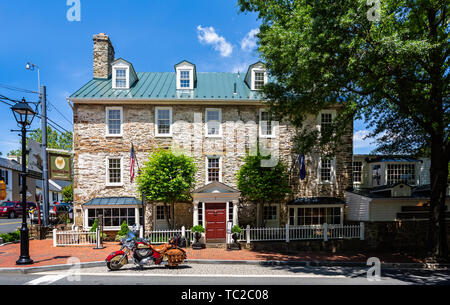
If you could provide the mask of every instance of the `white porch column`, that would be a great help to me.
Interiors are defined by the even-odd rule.
[[[140,216],[139,207],[136,207],[135,210],[135,222],[137,227],[140,227],[141,226],[140,221]]]
[[[233,220],[233,226],[238,225],[238,200],[234,200],[232,201],[233,207],[233,217],[232,222]]]
[[[84,218],[83,229],[86,229],[88,226],[88,210],[86,207],[84,210],[83,208],[84,214]]]
[[[198,224],[198,207],[199,201],[194,201],[193,204],[193,226],[199,225]]]

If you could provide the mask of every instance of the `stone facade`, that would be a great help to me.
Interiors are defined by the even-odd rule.
[[[256,141],[258,132],[259,109],[264,107],[259,103],[253,105],[213,106],[222,110],[222,138],[205,137],[205,109],[209,105],[173,105],[173,137],[155,137],[155,104],[132,104],[122,105],[123,113],[123,133],[121,137],[106,137],[106,105],[96,104],[74,104],[74,200],[77,207],[96,197],[132,196],[139,198],[136,182],[130,183],[129,169],[130,165],[130,150],[132,142],[136,153],[137,167],[143,167],[148,155],[155,149],[159,147],[165,148],[174,147],[195,159],[198,169],[196,176],[197,188],[206,184],[206,158],[210,155],[222,156],[222,182],[237,189],[236,173],[243,164],[244,158]],[[352,137],[350,133],[344,140],[336,157],[336,183],[323,185],[317,182],[317,160],[314,154],[306,160],[307,178],[303,181],[298,180],[298,170],[297,155],[292,152],[295,129],[286,122],[280,122],[275,131],[277,137],[265,140],[267,145],[274,149],[278,148],[280,158],[287,166],[291,173],[291,180],[294,192],[292,197],[303,196],[335,196],[342,197],[344,189],[348,186],[351,180]],[[106,157],[122,157],[123,185],[114,187],[106,185]],[[239,224],[254,224],[255,204],[240,202]],[[77,224],[81,224],[80,209],[76,207]],[[281,220],[286,218],[287,210],[283,204]],[[188,217],[184,217],[176,222],[190,224]],[[183,208],[182,215],[193,213],[187,208]],[[150,213],[151,209],[147,209],[146,213]],[[315,118],[310,118],[312,124]]]

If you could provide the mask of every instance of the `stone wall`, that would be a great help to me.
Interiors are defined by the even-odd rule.
[[[374,249],[384,251],[404,251],[410,253],[423,254],[427,244],[428,221],[397,221],[395,222],[365,222],[365,238],[368,249]],[[447,222],[447,240],[450,245],[450,222]]]
[[[247,248],[253,251],[262,251],[264,252],[269,251],[285,253],[293,253],[298,254],[299,252],[312,251],[323,251],[333,253],[344,251],[361,251],[366,249],[366,242],[356,239],[348,239],[346,240],[330,240],[326,242],[314,240],[306,241],[290,241],[289,243],[281,241],[267,241],[251,242],[248,246],[245,242],[241,242],[242,248]]]
[[[142,168],[150,153],[159,147],[164,148],[177,147],[177,150],[193,157],[197,163],[196,188],[206,185],[206,156],[214,155],[222,157],[222,182],[237,189],[236,175],[243,163],[246,155],[257,139],[260,106],[241,105],[237,106],[212,106],[222,109],[222,137],[218,138],[205,137],[205,109],[211,106],[193,105],[173,105],[173,137],[155,137],[155,105],[148,104],[123,106],[123,137],[106,137],[105,110],[106,105],[90,104],[74,104],[74,197],[76,225],[82,223],[80,209],[82,204],[96,197],[131,196],[138,197],[136,181],[130,183],[129,169],[130,165],[130,150],[132,142],[136,153],[137,167]],[[346,136],[336,157],[336,169],[337,182],[320,186],[317,181],[317,157],[313,155],[307,159],[307,178],[300,182],[298,178],[297,155],[292,152],[295,129],[286,122],[280,122],[274,138],[265,140],[265,145],[279,150],[280,159],[285,163],[290,171],[294,193],[291,199],[300,196],[343,196],[344,190],[351,182],[352,134]],[[121,157],[123,165],[123,186],[106,186],[106,157]],[[256,210],[253,203],[240,203],[239,222],[244,224],[248,223],[252,225]],[[189,223],[188,208],[180,206],[180,223]],[[314,125],[315,119],[311,116],[309,124]],[[284,207],[283,215],[287,215]]]

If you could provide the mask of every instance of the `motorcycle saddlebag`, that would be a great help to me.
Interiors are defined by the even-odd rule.
[[[184,259],[186,259],[186,253],[181,249],[177,248],[173,248],[166,251],[165,254],[167,257],[168,265],[171,266],[175,266],[184,262]]]

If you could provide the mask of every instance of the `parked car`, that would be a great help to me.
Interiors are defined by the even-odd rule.
[[[7,201],[0,204],[0,217],[17,218],[15,217],[22,216],[22,211],[23,211],[22,207],[22,203],[20,202]],[[27,212],[32,208],[36,208],[36,204],[32,202],[27,202]]]
[[[72,208],[66,204],[58,203],[59,204],[54,203],[50,203],[49,206],[49,219],[51,220],[55,220],[59,217],[64,215],[65,214],[69,214],[69,218],[71,213]],[[34,212],[34,223],[38,223],[38,215],[37,208]],[[43,218],[43,206],[42,203],[39,207],[40,209],[40,213],[41,221]]]

